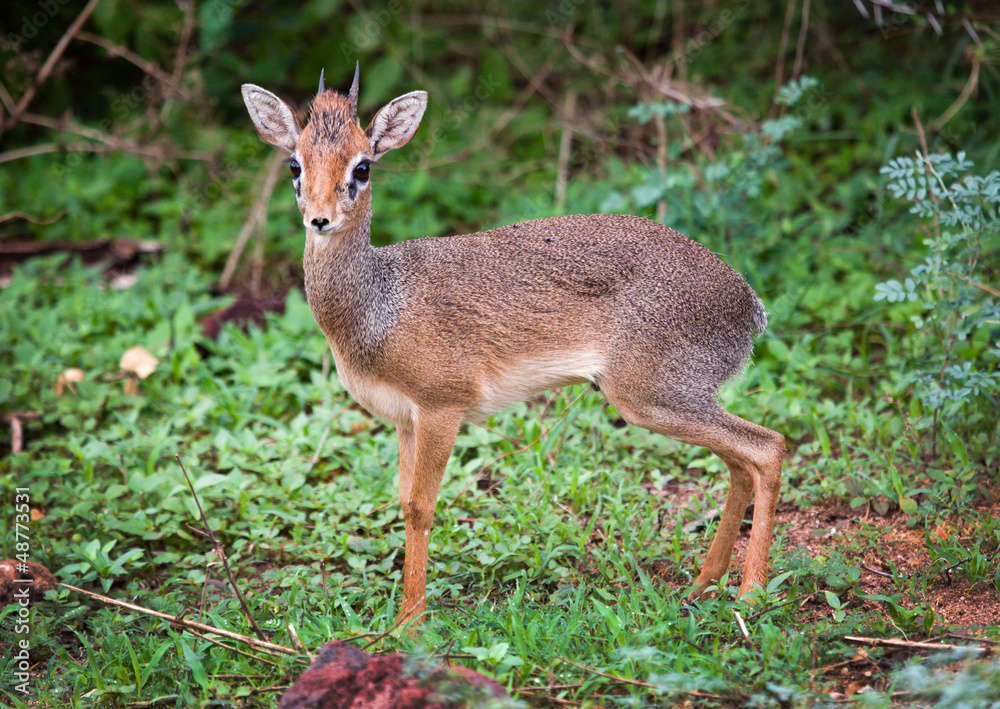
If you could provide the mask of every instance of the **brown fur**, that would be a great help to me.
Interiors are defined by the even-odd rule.
[[[459,427],[545,389],[590,380],[629,423],[714,451],[727,463],[733,481],[718,532],[696,582],[695,595],[726,572],[744,512],[754,491],[758,497],[741,595],[764,583],[784,447],[782,435],[722,411],[716,397],[721,384],[741,371],[752,353],[752,338],[766,327],[765,308],[743,279],[703,246],[657,223],[626,215],[581,215],[534,220],[471,235],[417,239],[377,249],[370,246],[371,184],[350,200],[345,175],[360,153],[373,158],[408,141],[423,112],[421,94],[407,94],[386,106],[365,132],[350,119],[348,99],[327,91],[316,98],[311,122],[300,134],[286,117],[290,137],[278,143],[301,154],[304,179],[300,204],[307,229],[304,263],[309,304],[331,347],[342,383],[362,404],[398,426],[400,448],[400,496],[406,522],[403,617],[410,618],[423,611],[428,538],[439,486]],[[339,226],[325,233],[309,226],[318,215]],[[247,105],[268,105],[272,95],[265,98]]]

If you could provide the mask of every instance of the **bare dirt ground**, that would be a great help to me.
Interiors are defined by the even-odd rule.
[[[943,575],[934,568],[923,525],[907,526],[907,517],[896,510],[882,517],[869,506],[853,509],[845,505],[820,504],[805,510],[790,504],[779,507],[775,520],[776,539],[781,539],[785,550],[802,548],[813,558],[842,553],[848,565],[862,569],[856,585],[860,593],[891,595],[900,591],[893,581],[891,562],[899,573],[927,586],[914,603],[903,598],[901,606],[911,608],[918,603],[928,603],[935,614],[932,642],[939,642],[941,625],[949,630],[944,640],[959,645],[975,642],[993,652],[1000,651],[1000,595],[991,583],[971,584],[958,567]],[[860,645],[851,659],[816,669],[817,684],[831,684],[830,697],[840,701],[862,691],[887,691],[891,670],[913,655],[925,652],[912,647],[873,650]],[[661,490],[649,489],[654,496],[666,498],[673,510],[667,511],[664,526],[668,528],[675,522],[697,527],[699,515],[711,519],[725,500],[705,501],[703,489],[693,484],[671,484]],[[802,602],[796,619],[806,626],[834,613],[821,592]],[[849,613],[866,612],[889,618],[884,602],[860,598],[843,588],[833,589],[844,600],[850,599]],[[737,583],[750,532],[751,509],[747,513],[731,567],[731,584]],[[963,537],[970,532],[959,519],[931,530],[930,537],[944,540],[956,533]],[[679,589],[689,581],[677,577],[673,569],[655,567],[651,570]],[[1000,519],[1000,503],[976,506],[976,510]],[[895,637],[914,642],[928,640],[923,634],[899,630]],[[771,576],[781,571],[779,561]]]

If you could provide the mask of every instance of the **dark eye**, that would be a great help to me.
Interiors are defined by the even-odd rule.
[[[301,167],[297,160],[293,159],[290,160],[289,165],[293,180],[299,177],[301,173]]]
[[[370,163],[366,161],[363,161],[354,168],[353,174],[354,178],[360,182],[366,181],[369,179]]]

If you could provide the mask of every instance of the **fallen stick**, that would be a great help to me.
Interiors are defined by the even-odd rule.
[[[844,636],[843,639],[852,643],[874,647],[881,647],[918,650],[956,650],[964,648],[976,647],[976,649],[983,649],[976,646],[964,646],[942,643],[937,643],[913,641],[909,641],[892,638],[874,638],[858,636]]]
[[[257,649],[266,649],[292,656],[297,656],[301,654],[299,651],[255,638],[243,635],[194,621],[190,621],[179,617],[147,609],[137,605],[114,599],[66,584],[60,582],[59,586],[69,589],[108,604],[128,609],[142,614],[167,620],[172,625],[187,630],[195,630],[205,633],[211,633],[247,644]]]

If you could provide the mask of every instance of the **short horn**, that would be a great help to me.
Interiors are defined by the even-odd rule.
[[[324,80],[325,68],[321,70],[321,75],[319,80],[319,84],[318,93],[320,94],[324,92],[325,90]]]
[[[358,121],[358,107],[359,77],[360,65],[358,61],[356,65],[356,69],[352,85],[349,92],[350,115],[352,120],[356,122]]]

